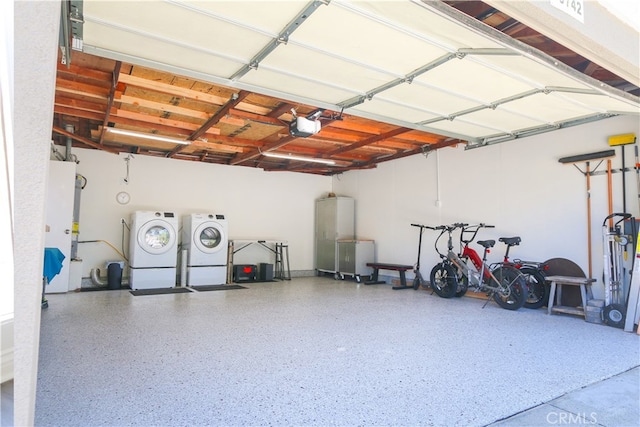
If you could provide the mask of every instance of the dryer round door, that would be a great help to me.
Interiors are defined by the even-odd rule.
[[[225,231],[219,223],[213,222],[204,222],[195,229],[193,239],[195,246],[204,253],[211,254],[215,253],[226,248],[227,242]]]
[[[176,239],[176,233],[173,227],[164,220],[150,220],[139,229],[137,237],[138,243],[141,248],[148,253],[156,255],[165,253],[174,247]]]

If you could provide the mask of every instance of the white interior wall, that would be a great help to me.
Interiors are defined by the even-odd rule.
[[[523,242],[510,253],[513,258],[540,260],[561,257],[574,261],[588,274],[586,177],[572,165],[557,162],[562,157],[608,150],[608,136],[628,133],[640,134],[640,124],[637,117],[618,117],[496,145],[465,151],[463,147],[442,149],[425,157],[418,155],[379,165],[377,169],[353,171],[334,177],[333,191],[337,194],[356,198],[356,230],[358,237],[376,239],[377,262],[415,264],[417,256],[418,229],[409,225],[415,223],[434,226],[453,222],[486,223],[496,225],[495,229],[485,229],[479,233],[478,240],[517,235],[521,236]],[[608,214],[607,174],[591,176],[592,236],[592,275],[599,283],[594,289],[596,296],[601,295],[602,277],[602,222]],[[612,161],[613,212],[622,212],[622,173],[614,173],[622,167],[621,147],[614,147],[616,154]],[[439,259],[433,247],[436,232],[425,230],[420,268],[425,278]],[[626,172],[627,212],[638,217],[638,191],[635,171]],[[625,168],[633,168],[635,162],[633,146],[625,146]],[[489,261],[499,261],[504,253],[504,244],[498,243],[490,255]],[[607,171],[605,160],[596,171]],[[585,163],[577,163],[581,170],[585,171]],[[595,168],[597,162],[591,162],[591,169]]]
[[[520,235],[524,242],[511,252],[514,257],[539,260],[560,257],[572,259],[588,274],[586,177],[572,165],[558,163],[558,158],[609,149],[607,137],[630,132],[640,133],[637,118],[628,117],[612,119],[479,149],[465,151],[462,147],[441,150],[426,157],[419,155],[379,165],[376,169],[350,172],[331,178],[312,175],[284,173],[136,155],[130,161],[128,183],[123,182],[127,172],[124,154],[117,155],[88,149],[72,149],[79,161],[76,171],[88,180],[81,199],[80,241],[103,240],[123,251],[121,218],[128,220],[134,210],[168,210],[180,216],[192,212],[224,213],[229,221],[229,236],[234,239],[283,240],[289,242],[291,270],[310,270],[314,269],[313,242],[314,200],[331,191],[356,198],[356,235],[376,240],[377,259],[385,262],[414,263],[417,255],[417,229],[409,226],[412,222],[433,225],[455,222],[484,222],[496,225],[496,230],[484,230],[478,238]],[[593,276],[600,277],[602,268],[602,221],[608,213],[606,173],[591,178]],[[120,259],[117,253],[106,243],[79,244],[79,257],[83,259],[83,277],[88,277],[91,268],[100,268],[104,274],[104,261]],[[272,262],[271,253],[257,246],[244,249],[236,254],[235,263]],[[628,213],[638,216],[637,178],[632,170],[626,174]],[[436,232],[424,232],[421,266],[430,268],[438,260],[432,247]],[[613,173],[614,212],[622,212],[622,173]],[[131,203],[123,206],[116,202],[115,195],[123,189],[131,194]],[[626,146],[626,167],[634,167],[633,147]],[[621,146],[611,164],[614,171],[621,168]],[[491,260],[498,261],[504,247],[499,243],[491,255]],[[128,255],[128,234],[124,234],[124,254]],[[606,172],[606,160],[598,167],[597,172]],[[585,170],[585,163],[579,163],[580,170]],[[598,162],[591,162],[592,170]]]
[[[81,194],[79,241],[105,241],[122,251],[122,217],[129,223],[131,212],[138,210],[160,210],[173,212],[179,217],[194,212],[217,213],[224,214],[228,221],[230,238],[286,241],[289,246],[290,270],[313,270],[314,200],[324,196],[330,191],[332,182],[330,177],[286,172],[266,172],[260,169],[212,164],[139,155],[134,155],[129,162],[128,184],[124,182],[127,172],[124,154],[117,155],[97,150],[73,148],[72,152],[78,159],[77,172],[88,180]],[[117,252],[106,243],[79,243],[78,255],[82,260],[82,277],[89,277],[91,268],[98,268],[106,276],[105,261],[122,260]],[[273,254],[258,245],[238,251],[234,259],[237,264],[246,263],[273,262]],[[118,191],[128,191],[132,200],[126,205],[117,204],[116,197]],[[128,232],[125,233],[124,254],[128,257]],[[63,153],[65,147],[57,147]]]

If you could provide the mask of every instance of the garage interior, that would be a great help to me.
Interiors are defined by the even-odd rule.
[[[36,314],[41,347],[38,388],[32,367],[16,368],[35,380],[22,390],[26,410],[16,410],[17,418],[34,416],[37,424],[57,423],[49,415],[59,405],[46,397],[64,384],[75,387],[74,374],[58,363],[76,345],[89,373],[95,360],[76,324],[63,319],[85,313],[101,325],[116,313],[114,324],[103,330],[112,338],[148,342],[148,354],[124,356],[139,360],[120,372],[123,382],[128,370],[154,364],[142,377],[155,376],[157,385],[146,391],[129,385],[164,409],[139,409],[121,389],[99,382],[120,405],[123,419],[82,419],[92,406],[105,404],[93,389],[87,401],[64,410],[79,413],[78,422],[171,424],[191,421],[195,424],[233,424],[363,424],[487,425],[571,391],[637,367],[637,336],[564,316],[545,317],[534,311],[519,311],[517,324],[495,305],[482,310],[476,299],[464,299],[456,309],[424,290],[399,292],[307,275],[313,268],[313,201],[333,192],[357,199],[357,229],[375,240],[377,261],[414,263],[416,238],[410,222],[496,221],[505,233],[521,233],[531,256],[544,257],[552,246],[587,270],[585,228],[589,227],[598,241],[606,192],[603,175],[594,176],[592,204],[599,216],[588,226],[584,218],[584,175],[557,163],[561,156],[595,151],[609,134],[638,132],[638,78],[621,69],[609,70],[546,37],[508,15],[482,2],[414,2],[410,3],[286,2],[277,10],[262,3],[250,12],[224,3],[165,2],[154,11],[135,10],[145,3],[116,5],[96,1],[83,5],[83,52],[58,48],[48,67],[55,76],[47,128],[39,130],[60,154],[68,147],[78,161],[78,172],[89,177],[82,208],[82,234],[117,242],[122,228],[119,221],[134,209],[169,206],[177,210],[222,209],[229,216],[234,238],[275,237],[292,241],[292,268],[300,277],[266,287],[205,294],[188,312],[206,323],[211,303],[220,309],[218,321],[229,326],[219,338],[233,348],[233,333],[248,333],[241,352],[223,352],[214,360],[236,374],[213,406],[204,392],[217,386],[208,381],[195,391],[184,378],[203,377],[194,355],[178,355],[198,333],[188,333],[167,355],[154,353],[153,311],[167,312],[166,338],[183,333],[178,321],[189,295],[155,296],[150,300],[113,293],[51,295],[48,311]],[[523,368],[516,377],[531,396],[504,404],[503,380],[483,358],[476,364],[466,359],[475,347],[527,360],[556,352],[569,335],[583,339],[545,381],[567,380],[564,390],[546,389]],[[430,399],[425,408],[416,407],[415,390],[423,402],[435,389],[447,393],[447,375],[437,380],[434,348],[451,337],[431,331],[449,329],[462,343],[469,335],[482,342],[451,350],[444,365],[463,383],[480,369],[490,375],[478,378],[478,396],[494,395],[489,401],[477,402]],[[514,215],[522,202],[510,204],[498,190],[505,180],[527,188],[535,197],[540,186],[545,202],[535,207],[538,214],[553,206],[579,216],[559,219],[557,212],[538,222],[528,217],[526,227]],[[492,320],[519,330],[533,326],[555,331],[544,345],[537,341],[512,353],[502,335],[489,333]],[[83,250],[82,276],[115,255],[103,246]],[[616,344],[624,354],[604,363],[582,349],[597,340],[601,352]],[[527,179],[516,176],[523,158],[540,165],[546,149],[546,170]],[[291,135],[296,116],[317,120],[320,126],[308,136]],[[186,15],[193,28],[208,28],[206,38],[165,21]],[[178,395],[191,395],[188,414],[181,419],[169,383]],[[480,207],[487,195],[473,194],[472,180],[476,178],[498,206]],[[216,196],[198,203],[182,192],[188,182],[190,190]],[[557,196],[550,195],[543,175],[564,183]],[[124,188],[133,196],[129,205],[119,206],[113,196]],[[133,298],[140,311],[121,312],[121,298]],[[572,356],[585,363],[584,371],[565,372]],[[306,330],[311,334],[289,342],[280,333]],[[68,348],[51,341],[61,330],[68,334]],[[350,335],[335,332],[350,329],[365,336],[346,346]],[[101,361],[118,366],[126,347],[111,359],[105,353]],[[307,312],[295,322],[278,312],[293,314],[293,306]],[[436,255],[425,245],[424,265],[432,266]],[[557,230],[565,230],[575,244],[564,247]],[[414,360],[424,353],[431,367],[417,368]],[[301,237],[288,237],[297,231],[295,217],[304,218]],[[132,182],[125,188],[120,180],[130,165]],[[428,21],[430,31],[448,35],[443,41],[419,26]],[[153,14],[156,31],[138,17]],[[90,307],[111,308],[102,320]],[[274,328],[254,325],[273,315]],[[628,174],[627,198],[633,201],[632,174]],[[281,381],[299,386],[274,393]],[[284,220],[276,214],[287,211],[285,226],[263,226]],[[297,402],[304,408],[290,413],[281,409]],[[33,353],[16,345],[16,350],[33,362]],[[195,182],[192,173],[206,176],[212,183]],[[255,306],[245,307],[248,292],[257,299]],[[340,365],[352,368],[345,375],[331,368]],[[416,203],[398,202],[417,192]],[[153,170],[165,170],[168,177],[150,176]],[[407,342],[420,344],[409,351],[400,349]],[[308,371],[294,371],[296,358]],[[263,217],[252,229],[251,214]],[[550,368],[539,360],[531,370]],[[536,244],[535,235],[554,238]],[[593,276],[601,270],[597,252]],[[35,263],[31,280],[43,269]],[[364,316],[343,318],[345,312],[359,313]],[[215,182],[230,181],[223,192]],[[165,203],[160,186],[173,199]],[[390,218],[389,230],[376,232]],[[439,318],[420,317],[421,309]],[[198,354],[216,352],[206,345]],[[280,360],[277,370],[267,360]],[[17,170],[16,183],[26,174]],[[31,284],[31,301],[38,292]],[[256,385],[262,373],[265,386]]]

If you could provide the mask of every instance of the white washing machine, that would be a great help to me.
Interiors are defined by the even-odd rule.
[[[228,231],[228,223],[223,214],[194,213],[183,217],[182,232],[182,247],[187,250],[187,286],[227,284]]]
[[[131,289],[173,288],[176,284],[178,236],[178,219],[173,212],[143,211],[136,211],[131,215],[130,240],[130,255],[129,259],[130,273],[129,281]]]

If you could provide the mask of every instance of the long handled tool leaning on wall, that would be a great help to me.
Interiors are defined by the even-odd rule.
[[[623,134],[608,137],[608,143],[610,147],[620,147],[621,153],[621,167],[620,171],[622,172],[622,212],[630,212],[627,210],[626,183],[626,173],[632,169],[626,169],[625,156],[625,146],[628,145],[635,144],[636,140],[635,134],[631,133]],[[628,248],[630,247],[634,252],[637,235],[632,235],[628,245],[624,246],[624,260],[628,260]],[[609,166],[608,172],[609,182],[609,215],[612,215],[613,211],[612,206],[612,190],[611,177],[612,173]],[[634,223],[632,227],[627,220],[624,229],[634,231],[636,228]],[[640,181],[638,181],[638,192],[640,197]],[[609,227],[614,226],[610,220]],[[637,162],[637,145],[636,148],[636,164]],[[632,258],[632,263],[635,262],[635,257]]]
[[[626,183],[625,176],[627,170],[625,166],[625,145],[635,144],[636,140],[635,134],[630,133],[628,134],[624,134],[612,136],[608,138],[608,142],[609,146],[614,147],[618,146],[621,148],[622,172],[622,192],[623,208],[623,212],[627,212],[626,199]],[[636,160],[637,158],[637,146],[636,148]],[[640,197],[640,191],[639,194]]]
[[[591,211],[591,203],[590,192],[591,188],[590,181],[590,177],[600,165],[604,159],[609,159],[616,155],[614,150],[603,151],[566,157],[559,159],[559,162],[565,164],[572,164],[586,177],[587,185],[587,232],[588,240],[587,244],[588,248],[588,273],[590,278],[593,277],[592,270],[592,256]],[[595,160],[601,160],[592,171],[590,167],[590,162]],[[583,172],[575,163],[585,162],[586,166]]]

